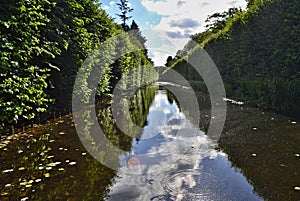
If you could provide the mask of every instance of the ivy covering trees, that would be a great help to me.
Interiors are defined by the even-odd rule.
[[[103,42],[109,38],[125,32],[107,14],[101,7],[101,4],[93,0],[16,0],[8,1],[0,0],[0,95],[0,133],[4,132],[13,125],[23,125],[36,120],[40,113],[57,109],[61,111],[66,108],[71,108],[71,102],[73,87],[78,70],[87,56]],[[116,51],[124,51],[133,47],[134,43],[130,42],[129,36],[102,50],[102,59],[101,63],[105,72],[97,87],[97,96],[101,97],[109,95],[115,82],[132,68],[142,65],[153,65],[144,51],[133,52],[129,55],[125,55],[120,58],[111,66],[106,65],[106,58],[112,59]],[[120,46],[125,50],[115,49]],[[153,73],[151,69],[147,70]]]
[[[299,118],[300,110],[299,104],[300,100],[300,43],[299,39],[300,31],[300,2],[297,0],[286,1],[280,0],[252,0],[248,2],[247,10],[242,12],[238,9],[234,9],[233,15],[229,16],[230,11],[214,15],[218,16],[222,15],[226,19],[219,21],[217,20],[212,23],[205,32],[193,35],[191,38],[207,51],[217,66],[220,72],[226,87],[227,96],[242,100],[252,105],[257,106],[263,109],[268,109],[285,113]],[[167,62],[175,69],[181,72],[187,79],[201,82],[201,78],[194,75],[192,67],[187,64],[181,57],[191,58],[196,50],[194,43],[189,42],[183,50],[178,51],[177,56]]]

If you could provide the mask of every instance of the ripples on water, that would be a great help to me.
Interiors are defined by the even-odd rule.
[[[253,193],[253,188],[242,175],[233,169],[225,154],[215,150],[213,144],[206,136],[206,135],[191,123],[187,117],[183,114],[175,101],[170,102],[170,98],[165,90],[159,90],[156,95],[147,118],[147,126],[144,127],[141,139],[133,141],[133,149],[128,155],[122,156],[120,160],[123,165],[118,172],[118,177],[111,189],[109,200],[179,200],[240,200],[244,198],[248,200],[260,200],[260,198]],[[139,160],[140,164],[138,168],[133,170],[125,161],[131,158]],[[230,183],[229,185],[227,179],[230,178]]]

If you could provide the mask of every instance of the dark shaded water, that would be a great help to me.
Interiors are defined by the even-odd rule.
[[[131,98],[130,103],[131,118],[135,124],[143,128],[141,133],[136,133],[132,136],[128,136],[118,129],[108,103],[97,107],[97,114],[100,125],[106,136],[113,145],[125,151],[118,155],[107,152],[99,152],[100,158],[117,161],[119,167],[116,171],[109,169],[93,158],[82,145],[76,133],[73,121],[70,115],[58,119],[45,125],[35,127],[13,136],[2,136],[0,146],[1,153],[0,178],[0,200],[7,200],[156,200],[287,200],[299,200],[300,193],[298,189],[300,185],[300,155],[299,124],[295,121],[269,113],[262,113],[258,110],[244,107],[229,105],[226,124],[218,148],[197,125],[193,125],[185,109],[180,106],[172,94],[165,89],[154,86],[139,91]],[[207,126],[205,122],[209,115],[205,98],[198,98],[203,100],[201,111],[203,118],[203,131]],[[96,136],[93,122],[85,122],[83,127],[88,137]],[[88,119],[91,111],[88,109],[77,114]],[[101,144],[102,148],[109,145]]]

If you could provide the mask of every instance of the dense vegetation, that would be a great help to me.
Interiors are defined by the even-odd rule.
[[[193,35],[191,38],[207,51],[217,66],[225,84],[227,95],[244,101],[252,105],[257,106],[263,109],[270,109],[299,117],[300,111],[299,103],[300,101],[300,42],[299,38],[300,32],[300,2],[297,0],[286,1],[282,0],[253,0],[248,3],[247,9],[244,12],[239,9],[231,9],[227,12],[219,13],[209,16],[207,29],[205,32]],[[187,63],[182,57],[189,58],[193,57],[193,52],[197,51],[197,48],[193,42],[189,42],[183,50],[178,51],[175,58],[168,58],[167,62],[167,66],[171,66],[182,74],[196,86],[200,89],[205,89],[204,83],[199,82],[201,79]]]
[[[122,26],[115,23],[101,8],[101,4],[96,1],[90,0],[17,0],[8,1],[0,0],[0,80],[0,129],[2,133],[13,125],[23,125],[37,120],[42,112],[47,112],[57,110],[62,111],[70,108],[73,87],[77,71],[89,54],[104,41],[113,36],[124,33]],[[131,26],[136,29],[134,33],[140,38],[132,39],[129,35],[121,38],[106,48],[101,50],[102,59],[99,64],[105,72],[98,85],[97,96],[101,97],[109,95],[113,87],[120,78],[131,70],[141,65],[153,64],[148,58],[145,50],[131,52],[138,41],[145,42],[145,39],[141,36],[136,23]],[[116,53],[121,54],[126,51],[130,53],[116,59],[112,65],[106,66],[107,60],[114,60]],[[139,44],[142,48],[145,44]],[[152,69],[146,69],[149,73]],[[83,79],[88,79],[87,75]]]

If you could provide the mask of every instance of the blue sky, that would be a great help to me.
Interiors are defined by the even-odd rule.
[[[174,56],[179,49],[182,49],[189,39],[189,35],[204,31],[205,22],[204,22],[208,15],[210,15],[216,12],[220,12],[225,11],[232,7],[240,7],[244,9],[246,6],[246,0],[128,0],[130,4],[130,7],[135,10],[131,13],[132,17],[129,22],[130,24],[132,19],[136,21],[142,31],[143,35],[148,39],[146,44],[149,50],[149,56],[152,58],[156,65],[163,65],[169,55]],[[111,17],[115,18],[118,23],[119,19],[116,14],[120,12],[116,4],[120,0],[101,0],[102,6],[108,13]]]

